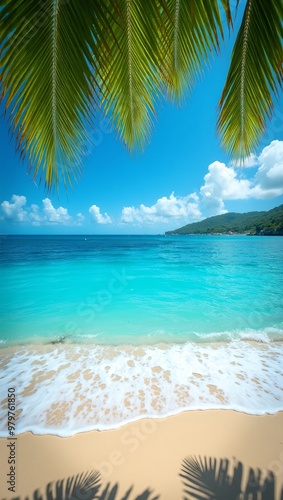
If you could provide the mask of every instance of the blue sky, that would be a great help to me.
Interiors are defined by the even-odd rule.
[[[8,122],[2,118],[0,126],[1,150],[0,234],[158,234],[207,217],[230,211],[244,212],[254,210],[267,210],[283,203],[283,126],[282,95],[276,104],[273,118],[269,123],[260,145],[244,167],[233,165],[221,146],[216,130],[217,105],[228,67],[233,35],[227,40],[220,56],[214,58],[187,98],[182,108],[177,109],[163,100],[158,107],[158,115],[150,141],[143,152],[136,151],[131,155],[118,138],[106,120],[97,123],[97,128],[92,134],[94,145],[87,150],[83,162],[83,174],[66,193],[62,185],[58,194],[48,192],[27,174],[27,164],[21,161],[15,151],[14,142],[8,134]]]

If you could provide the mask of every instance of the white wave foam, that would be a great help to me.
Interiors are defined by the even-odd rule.
[[[248,341],[252,341],[265,343],[278,342],[283,342],[283,329],[276,327],[270,327],[258,330],[250,329],[238,330],[234,330],[219,332],[204,333],[202,334],[196,333],[194,334],[198,341],[205,342],[221,342]]]
[[[252,341],[266,343],[283,342],[283,328],[279,327],[270,327],[258,330],[252,329],[230,330],[201,333],[192,331],[184,333],[179,333],[154,329],[153,331],[143,335],[108,335],[104,332],[88,332],[71,335],[67,334],[52,336],[39,336],[25,337],[14,339],[0,339],[1,348],[10,346],[18,346],[58,344],[69,344],[114,346],[118,346],[122,344],[129,344],[138,346],[143,345],[154,345],[162,343],[171,344],[184,344],[188,342],[203,343],[223,342],[227,343],[244,340],[245,341]]]
[[[40,434],[50,433],[65,436],[92,429],[109,429],[142,417],[162,417],[186,410],[228,408],[255,414],[273,413],[283,409],[283,343],[278,342],[270,344],[242,341],[238,342],[206,344],[194,343],[167,345],[129,346],[60,345],[2,349],[0,365],[2,374],[0,393],[0,436],[7,437],[7,393],[9,387],[14,387],[16,392],[16,433],[31,431]]]

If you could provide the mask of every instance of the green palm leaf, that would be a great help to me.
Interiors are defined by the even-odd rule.
[[[131,149],[136,145],[143,146],[149,136],[152,125],[152,118],[154,114],[155,100],[159,92],[159,79],[157,69],[159,62],[159,34],[160,10],[157,0],[146,2],[142,0],[116,0],[109,3],[109,27],[106,33],[99,38],[97,42],[98,63],[100,80],[99,84],[102,92],[101,104],[105,112],[109,114],[113,123],[117,130],[120,137]]]
[[[1,88],[11,127],[21,156],[26,157],[34,177],[40,175],[48,188],[62,181],[66,184],[81,170],[81,159],[85,143],[89,141],[88,127],[92,121],[94,104],[109,114],[122,140],[131,148],[137,145],[143,146],[150,136],[157,99],[163,91],[171,100],[179,102],[213,52],[218,52],[223,32],[220,7],[224,12],[229,26],[233,23],[229,0],[103,0],[44,0],[0,0],[1,32]],[[228,76],[220,102],[218,126],[225,147],[235,155],[244,156],[255,146],[271,114],[274,97],[282,84],[282,38],[283,0],[248,0],[237,39]]]
[[[93,99],[93,79],[94,71],[92,65],[93,25],[95,21],[94,10],[95,1],[78,0],[46,0],[42,2],[35,0],[7,0],[2,2],[1,18],[3,27],[1,36],[2,56],[1,78],[12,130],[16,138],[18,148],[21,154],[26,156],[34,176],[40,172],[48,188],[59,183],[60,176],[65,182],[71,182],[71,177],[80,170],[82,147],[87,138],[85,130],[85,121],[90,119]]]
[[[163,46],[165,50],[164,57],[165,68],[164,71],[166,92],[170,99],[178,102],[182,100],[186,89],[191,87],[194,81],[195,77],[199,74],[203,64],[207,62],[212,53],[219,51],[220,45],[219,37],[223,37],[223,30],[218,2],[209,0],[161,0],[164,21],[161,27],[164,31],[163,38],[167,41]],[[227,0],[222,0],[222,5],[225,11],[228,24],[230,25],[232,21],[229,3]]]
[[[221,135],[224,147],[235,156],[242,158],[250,154],[258,143],[267,121],[271,116],[274,104],[274,99],[278,94],[279,89],[282,85],[283,71],[283,47],[282,43],[283,29],[283,0],[270,1],[266,0],[247,0],[242,22],[234,48],[230,67],[219,105],[218,129]]]

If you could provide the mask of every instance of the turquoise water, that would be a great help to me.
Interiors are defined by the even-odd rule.
[[[157,342],[163,341],[167,342],[206,341],[212,334],[224,340],[242,334],[281,336],[283,325],[283,238],[275,237],[213,236],[164,237],[160,236],[9,236],[1,240],[1,273],[2,279],[0,309],[2,320],[0,340],[5,343],[52,341],[65,336],[68,342],[92,342],[106,344]]]
[[[7,437],[7,388],[15,388],[17,415],[16,433],[28,431],[69,436],[82,431],[113,428],[142,417],[165,417],[185,410],[204,409],[231,409],[253,414],[274,413],[283,409],[283,237],[209,236],[168,237],[160,236],[9,236],[1,239],[1,283],[0,416],[0,436]]]

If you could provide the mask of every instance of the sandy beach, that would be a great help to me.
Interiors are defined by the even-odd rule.
[[[257,416],[226,410],[184,412],[174,416],[162,419],[144,419],[113,430],[80,433],[68,438],[46,435],[40,436],[29,433],[19,434],[14,441],[1,438],[0,443],[1,477],[0,498],[64,498],[64,485],[55,492],[57,480],[65,480],[69,477],[96,470],[100,473],[101,493],[108,486],[108,495],[117,482],[118,490],[113,490],[111,498],[140,498],[172,500],[182,498],[197,498],[192,494],[197,492],[192,482],[193,472],[200,474],[206,487],[217,489],[222,498],[234,498],[241,492],[263,491],[256,498],[280,499],[283,485],[283,411],[273,415]],[[8,490],[7,475],[11,469],[8,460],[15,445],[15,492]],[[184,483],[185,479],[180,476],[182,464],[184,458],[188,458],[188,468],[182,471],[186,477],[187,488]],[[74,498],[92,498],[90,492],[78,490]],[[134,486],[129,496],[125,496],[131,486]],[[195,459],[202,464],[197,470]],[[53,496],[47,496],[48,491],[53,491]],[[203,483],[199,491],[205,491]],[[35,490],[39,490],[35,497]]]

